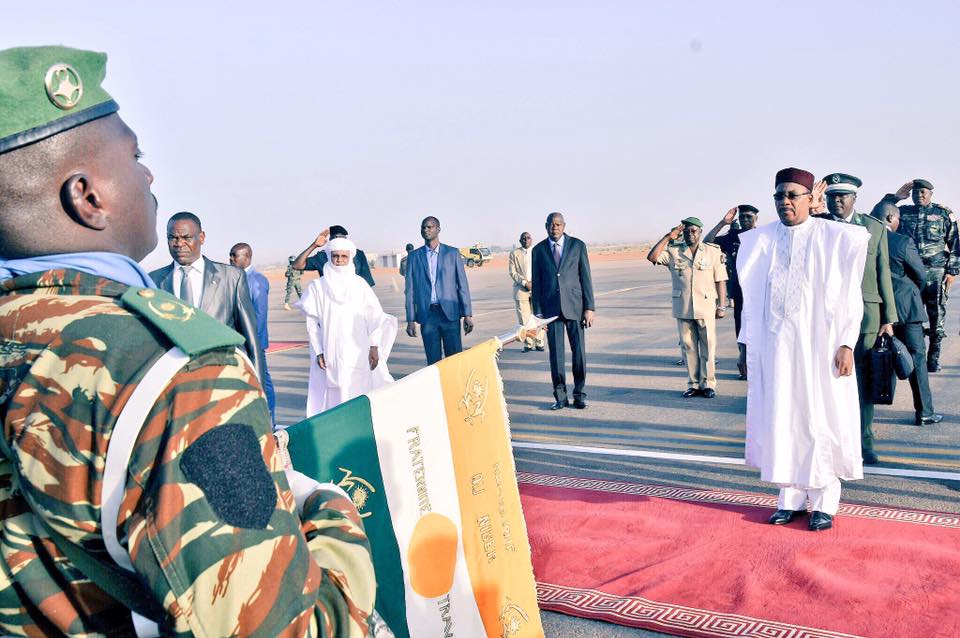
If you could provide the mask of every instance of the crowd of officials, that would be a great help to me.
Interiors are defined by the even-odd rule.
[[[951,284],[960,270],[960,240],[956,217],[951,210],[932,201],[933,183],[920,178],[909,182],[874,205],[869,215],[858,212],[856,206],[861,180],[851,174],[835,173],[824,176],[826,209],[812,215],[837,223],[855,224],[866,229],[870,237],[861,290],[863,317],[854,355],[859,394],[863,462],[870,464],[879,462],[874,449],[873,419],[874,408],[867,382],[870,377],[869,354],[880,335],[896,336],[914,358],[914,371],[909,377],[917,426],[938,423],[944,418],[935,411],[927,374],[939,372],[947,300]],[[744,300],[737,264],[742,235],[757,227],[759,211],[755,206],[744,204],[729,209],[718,223],[703,237],[703,223],[697,217],[688,217],[660,239],[648,253],[648,261],[670,268],[673,284],[673,314],[676,319],[688,381],[683,397],[716,396],[715,360],[717,343],[716,320],[725,317],[727,305],[732,303],[736,335],[740,334]],[[909,196],[914,204],[897,206]],[[746,369],[740,365],[740,379],[746,379]]]

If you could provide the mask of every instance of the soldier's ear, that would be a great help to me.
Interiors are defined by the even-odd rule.
[[[109,214],[103,209],[103,202],[91,178],[82,172],[70,176],[62,185],[60,191],[61,204],[65,212],[77,223],[91,229],[101,231],[107,228]]]

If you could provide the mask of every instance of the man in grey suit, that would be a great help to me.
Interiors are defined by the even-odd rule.
[[[191,212],[178,212],[171,217],[167,225],[168,248],[174,263],[148,273],[158,287],[177,296],[183,301],[196,307],[240,333],[245,339],[245,351],[254,365],[260,379],[264,379],[264,355],[257,338],[256,317],[245,274],[241,269],[207,259],[200,251],[205,239],[200,219]]]
[[[446,357],[461,352],[460,320],[462,320],[464,336],[473,330],[472,307],[469,288],[462,260],[458,249],[439,242],[440,224],[436,217],[425,217],[421,224],[421,235],[425,242],[423,246],[409,253],[405,282],[406,332],[411,337],[417,337],[416,323],[420,323],[423,342],[428,366]]]
[[[541,318],[559,317],[546,328],[555,401],[551,409],[558,410],[569,405],[565,372],[564,332],[567,333],[571,349],[574,383],[573,396],[575,409],[586,408],[585,377],[585,353],[584,330],[593,324],[595,307],[590,269],[585,243],[565,234],[565,220],[560,212],[552,212],[547,218],[545,225],[548,237],[533,248],[532,259],[532,298],[534,313]]]
[[[895,336],[904,344],[914,359],[914,371],[909,378],[915,410],[915,421],[917,425],[927,425],[942,422],[943,416],[935,413],[928,378],[923,324],[928,318],[921,292],[926,283],[927,271],[914,241],[910,236],[898,233],[900,222],[900,212],[898,207],[887,201],[880,201],[870,214],[888,226],[889,261],[897,313],[900,322],[894,326]]]

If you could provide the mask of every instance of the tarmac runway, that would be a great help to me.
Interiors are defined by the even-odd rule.
[[[587,332],[587,410],[549,410],[553,401],[547,352],[522,353],[518,343],[505,348],[500,361],[519,471],[776,494],[774,487],[760,482],[756,470],[743,466],[746,381],[738,381],[732,312],[718,323],[718,383],[716,399],[680,398],[686,386],[686,369],[675,364],[679,357],[676,323],[671,316],[670,279],[666,269],[641,260],[595,262],[592,268],[598,320]],[[865,480],[844,484],[843,501],[960,513],[960,394],[955,389],[960,372],[957,303],[949,304],[942,372],[930,376],[936,410],[946,417],[940,425],[915,427],[909,384],[900,381],[893,406],[877,406],[875,428],[880,465],[867,468]],[[468,270],[476,328],[464,341],[465,348],[511,329],[517,323],[511,295],[512,285],[503,263],[495,263]],[[309,354],[305,347],[269,355],[268,361],[278,394],[277,421],[284,425],[304,419]],[[425,365],[421,340],[405,336],[402,279],[395,271],[374,270],[376,291],[386,311],[400,318],[400,333],[389,362],[391,372],[397,379]],[[655,636],[659,634],[543,612],[547,636]],[[305,328],[298,311],[283,311],[283,285],[272,284],[269,334],[273,340],[306,340]]]

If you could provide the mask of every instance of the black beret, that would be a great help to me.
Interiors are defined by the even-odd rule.
[[[933,184],[927,180],[921,179],[915,179],[912,186],[914,190],[915,189],[925,188],[933,191]]]
[[[759,212],[757,208],[751,205],[747,204],[742,204],[738,206],[738,213],[750,212],[755,214]]]

